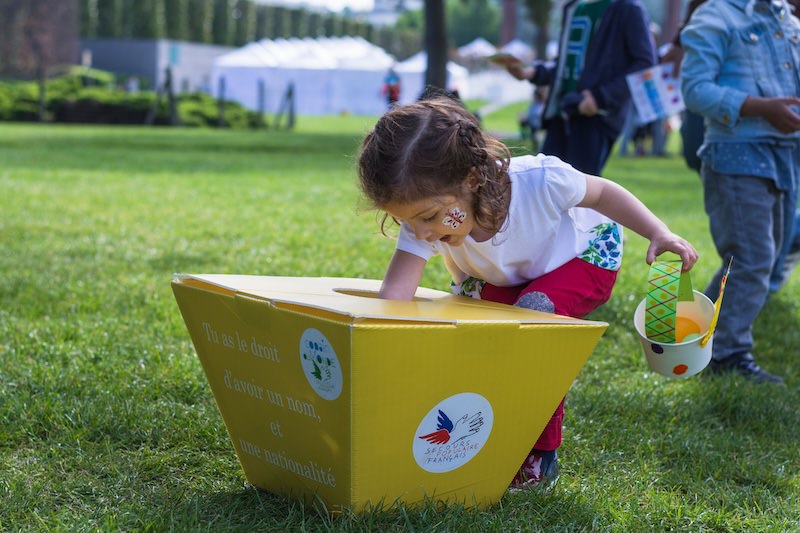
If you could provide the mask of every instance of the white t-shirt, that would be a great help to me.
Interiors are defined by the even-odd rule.
[[[619,270],[622,257],[622,226],[591,209],[575,207],[584,197],[586,190],[586,176],[558,158],[540,155],[512,158],[509,170],[511,185],[511,199],[506,223],[501,231],[488,241],[478,242],[468,235],[461,246],[450,246],[440,241],[431,243],[417,239],[408,224],[402,223],[396,248],[418,256],[428,261],[433,255],[440,254],[455,283],[461,283],[470,276],[497,286],[514,286],[531,281],[561,266],[577,257],[608,270]]]

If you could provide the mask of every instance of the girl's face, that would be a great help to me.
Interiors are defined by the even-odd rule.
[[[480,229],[476,224],[471,208],[471,203],[468,196],[460,197],[449,195],[444,195],[424,199],[409,203],[391,202],[383,208],[391,216],[399,221],[406,222],[413,230],[417,239],[430,242],[441,241],[451,246],[458,246],[462,245],[467,235],[480,233]],[[478,235],[472,235],[475,239]]]

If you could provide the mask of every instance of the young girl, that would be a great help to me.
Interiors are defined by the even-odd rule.
[[[680,256],[687,271],[698,258],[692,245],[677,235],[626,189],[608,180],[579,172],[559,159],[542,155],[511,158],[507,147],[482,132],[474,116],[454,100],[439,97],[396,108],[386,113],[364,140],[359,159],[360,188],[375,208],[383,211],[382,232],[390,218],[401,225],[397,245],[378,296],[388,299],[409,300],[415,295],[427,260],[439,253],[452,276],[454,293],[574,317],[581,318],[609,300],[622,258],[622,223],[650,241],[645,260],[650,264],[661,252],[672,251]],[[514,488],[534,485],[556,478],[563,412],[563,400],[512,482]]]

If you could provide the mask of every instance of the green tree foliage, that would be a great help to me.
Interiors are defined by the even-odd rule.
[[[115,38],[120,38],[124,36],[123,18],[125,6],[123,0],[97,0],[97,30],[96,34],[98,37]]]
[[[158,39],[163,38],[229,46],[240,46],[257,39],[268,38],[360,36],[382,47],[399,59],[404,59],[420,50],[424,25],[423,10],[404,12],[396,27],[378,28],[359,20],[336,13],[325,13],[257,3],[252,0],[74,0],[80,2],[81,20],[81,35],[85,37],[129,38]],[[491,4],[491,0],[446,0],[464,4],[453,17],[457,24],[472,24],[475,19],[490,20],[491,14],[484,16],[484,4]],[[468,11],[474,4],[480,13],[470,18]]]
[[[553,0],[523,0],[529,19],[537,29],[537,33],[534,42],[537,57],[542,58],[546,56],[546,50],[547,44],[550,39],[550,24],[553,7]]]
[[[425,25],[424,12],[421,10],[410,10],[402,13],[398,18],[393,28],[401,31],[406,30],[411,30],[421,32],[423,31]]]
[[[361,23],[363,30],[361,34],[366,40],[370,42],[374,42],[376,38],[377,34],[377,30],[373,25],[366,23]]]
[[[375,32],[375,36],[373,42],[388,52],[401,61],[411,56],[420,51],[421,47],[421,32],[413,29],[399,29],[387,27],[382,27]]]
[[[375,38],[373,42],[378,46],[385,50],[390,51],[394,49],[396,32],[392,28],[386,27],[381,27],[376,31]]]
[[[420,43],[421,41],[419,32],[407,30],[405,31],[398,32],[397,37],[397,46],[392,53],[400,60],[407,59],[420,51],[421,47]]]
[[[312,38],[316,38],[324,35],[323,18],[321,14],[316,12],[310,12],[308,15],[308,36]]]
[[[237,46],[241,46],[255,40],[256,34],[256,15],[255,4],[250,0],[237,0],[234,12],[235,26],[235,39],[234,41]]]
[[[167,38],[165,2],[175,0],[150,0],[149,3],[152,11],[149,13],[148,20],[152,31],[146,35],[154,36],[150,38],[161,39]]]
[[[189,23],[189,0],[166,0],[164,5],[166,21],[165,21],[167,37],[171,39],[186,41],[190,40]]]
[[[234,20],[233,13],[235,6],[233,3],[237,0],[214,0],[213,8],[212,31],[212,39],[214,44],[229,46],[234,45]]]
[[[131,31],[130,36],[135,38],[152,39],[160,39],[166,36],[164,0],[136,0],[130,3],[131,25]]]
[[[213,0],[188,0],[189,41],[209,44],[213,42],[212,24],[213,16]]]
[[[83,37],[93,38],[97,36],[98,24],[98,0],[81,0],[80,5],[80,25]]]
[[[304,9],[293,9],[289,10],[290,26],[290,35],[293,36],[302,38],[308,36],[308,12]]]
[[[354,34],[355,27],[354,22],[351,18],[343,17],[341,20],[341,36],[350,36]]]
[[[272,27],[272,20],[273,16],[272,11],[275,9],[271,6],[265,5],[256,5],[256,23],[255,34],[258,39],[267,38],[273,38]]]
[[[290,29],[291,20],[290,19],[289,9],[277,5],[273,10],[272,33],[273,38],[288,38],[291,36]]]
[[[446,13],[447,19],[448,34],[452,44],[456,46],[462,46],[479,37],[482,37],[495,44],[499,41],[501,16],[499,8],[495,3],[488,0],[448,0]]]
[[[330,37],[334,37],[342,35],[342,21],[340,17],[331,14],[325,19],[324,26],[324,35]]]

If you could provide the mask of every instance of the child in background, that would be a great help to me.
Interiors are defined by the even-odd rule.
[[[393,68],[390,68],[386,75],[382,89],[382,94],[387,98],[387,104],[390,109],[398,104],[400,97],[400,92],[401,86],[399,77]]]
[[[533,93],[533,98],[528,110],[527,117],[527,124],[530,132],[532,151],[533,155],[539,153],[540,149],[539,135],[542,128],[542,117],[546,100],[547,87],[536,87]]]
[[[411,300],[418,288],[426,262],[435,254],[441,254],[453,280],[454,293],[567,316],[582,317],[609,300],[622,258],[621,223],[651,241],[645,257],[649,264],[663,251],[678,253],[688,271],[698,258],[693,246],[675,234],[631,193],[609,180],[579,172],[557,158],[542,155],[511,158],[507,147],[482,132],[474,116],[450,98],[435,98],[396,108],[386,113],[363,141],[358,166],[361,189],[375,209],[384,211],[382,231],[390,219],[401,225],[397,245],[379,292],[381,299]],[[557,449],[562,444],[563,400],[510,485],[517,489],[554,480],[557,474]],[[528,376],[523,383],[533,387],[548,376]]]

